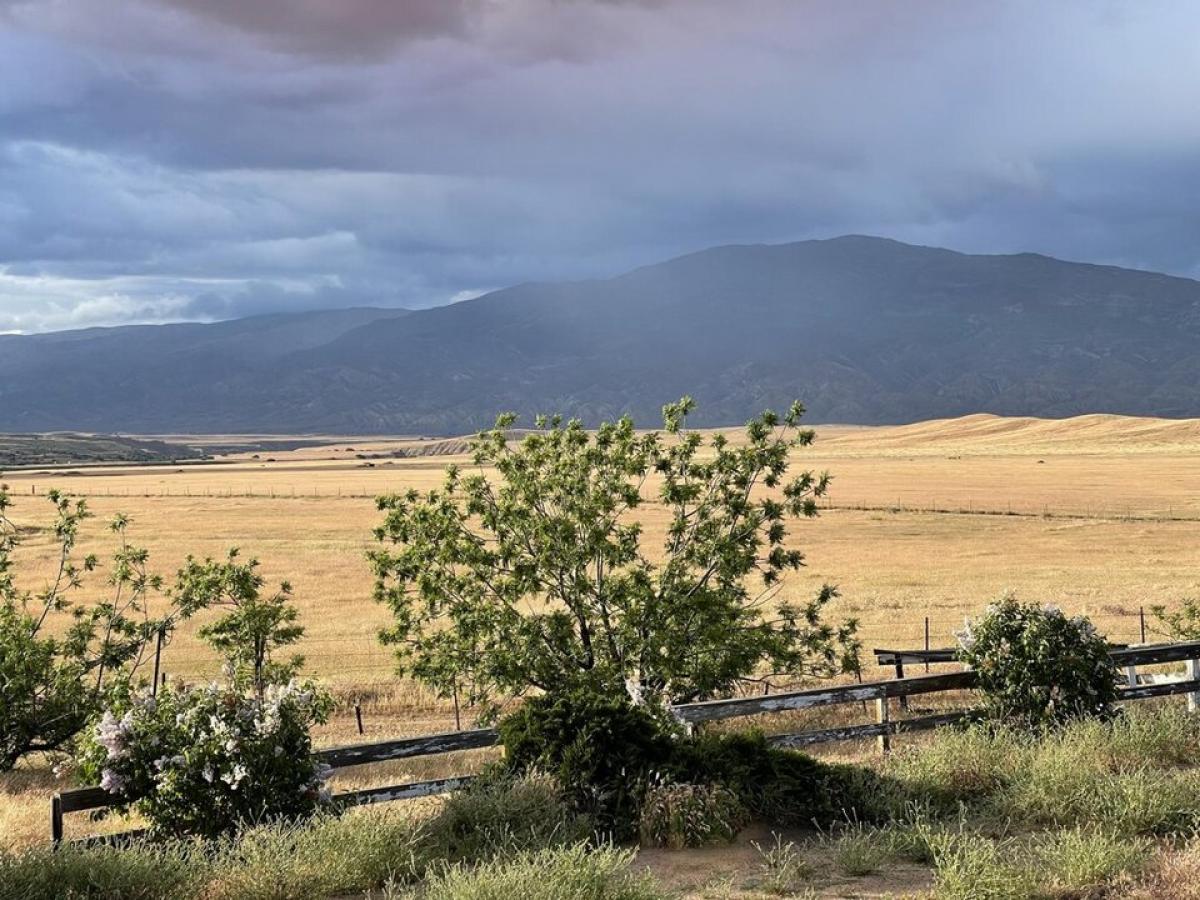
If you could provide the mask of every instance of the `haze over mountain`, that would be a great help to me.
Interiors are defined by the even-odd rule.
[[[699,401],[696,424],[733,424],[764,408],[803,399],[813,422],[894,423],[980,412],[1051,417],[1100,412],[1163,416],[1200,416],[1200,282],[1148,272],[1068,262],[1034,254],[981,257],[864,236],[788,244],[717,247],[605,280],[516,286],[458,304],[425,310],[361,309],[257,317],[208,325],[144,326],[0,337],[0,429],[11,431],[66,429],[137,432],[367,432],[454,434],[486,426],[502,410],[577,414],[590,423],[631,411],[639,424],[657,424],[661,403],[689,392]]]

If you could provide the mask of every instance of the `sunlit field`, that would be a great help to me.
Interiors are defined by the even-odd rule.
[[[791,541],[807,553],[808,569],[790,580],[783,597],[807,597],[828,581],[842,590],[829,614],[858,617],[865,647],[922,646],[927,616],[933,646],[947,646],[965,617],[1006,591],[1090,615],[1114,642],[1140,640],[1139,610],[1147,608],[1200,593],[1200,423],[1093,416],[1058,422],[977,417],[893,428],[823,427],[813,448],[796,452],[795,467],[829,470],[835,478],[821,517],[794,525]],[[103,522],[117,511],[131,515],[130,539],[149,548],[154,568],[169,578],[188,555],[222,555],[231,546],[260,559],[269,579],[291,581],[307,633],[302,645],[310,672],[332,684],[344,704],[319,739],[324,745],[358,740],[351,703],[362,698],[367,740],[455,727],[454,706],[393,677],[389,654],[375,639],[387,612],[371,601],[372,578],[365,557],[378,516],[372,499],[379,494],[438,485],[447,462],[470,463],[460,442],[339,438],[328,446],[233,457],[208,464],[6,472],[19,525],[45,529],[52,509],[43,494],[52,487],[86,498],[97,517],[88,523],[80,551],[109,555],[114,547]],[[44,838],[51,775],[37,764],[0,779],[0,833],[8,844]],[[216,672],[213,655],[192,639],[193,622],[165,650],[163,666],[169,678],[193,678]],[[51,540],[44,531],[30,530],[18,558],[37,561],[45,571],[31,580],[24,565],[18,570],[31,588],[51,567]],[[652,545],[666,524],[664,511],[651,502],[641,512]],[[370,773],[372,779],[427,774],[418,761]],[[472,722],[471,710],[462,709],[458,719],[464,727]],[[393,451],[442,455],[391,457]],[[72,826],[85,832],[95,827],[82,820]]]

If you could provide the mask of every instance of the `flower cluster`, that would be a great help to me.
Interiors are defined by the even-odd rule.
[[[310,684],[293,683],[269,687],[260,695],[216,684],[201,687],[165,686],[157,698],[142,693],[125,697],[105,712],[84,735],[78,759],[80,775],[94,780],[121,800],[119,810],[135,809],[145,815],[156,832],[175,835],[194,834],[212,836],[233,830],[243,822],[306,816],[330,800],[326,782],[330,770],[312,757],[310,726],[325,721],[330,707],[329,698]]]
[[[1009,596],[987,608],[979,619],[967,622],[963,631],[958,633],[959,658],[977,672],[977,684],[989,716],[1023,725],[1040,726],[1058,723],[1079,716],[1108,714],[1117,698],[1116,673],[1105,642],[1091,621],[1082,616],[1069,617],[1057,606],[1024,604]]]

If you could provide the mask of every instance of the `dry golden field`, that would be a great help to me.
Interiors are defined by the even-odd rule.
[[[882,428],[821,427],[814,447],[796,454],[796,466],[830,471],[835,476],[826,511],[817,519],[796,524],[791,539],[807,553],[809,568],[786,588],[794,596],[810,595],[823,581],[840,585],[842,596],[831,613],[859,617],[865,646],[920,646],[927,616],[934,646],[948,644],[963,618],[1006,590],[1091,615],[1114,641],[1139,639],[1138,608],[1200,594],[1200,420],[1175,421],[1093,416],[1057,421],[975,417]],[[362,696],[369,738],[453,728],[453,709],[392,677],[389,656],[374,639],[386,612],[371,602],[371,576],[364,558],[378,516],[371,498],[378,494],[439,484],[445,463],[465,460],[461,443],[339,436],[327,446],[222,459],[214,463],[134,468],[109,467],[9,472],[2,477],[16,500],[15,519],[24,526],[46,526],[50,509],[43,493],[52,486],[86,498],[96,514],[80,550],[107,555],[113,548],[103,520],[120,510],[132,516],[131,538],[150,549],[154,567],[169,577],[188,554],[217,556],[233,545],[260,559],[269,578],[291,580],[308,633],[302,645],[312,673],[330,682],[344,699]],[[43,766],[35,766],[0,779],[0,845],[44,838],[50,776]],[[215,671],[213,658],[185,632],[166,649],[164,669],[172,676],[194,677]],[[37,531],[29,533],[20,558],[50,566],[51,538]],[[345,708],[320,738],[325,744],[351,740],[353,717]],[[664,520],[652,503],[643,510],[651,539]],[[370,778],[423,773],[418,760]]]

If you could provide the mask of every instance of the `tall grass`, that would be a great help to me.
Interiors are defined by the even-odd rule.
[[[196,897],[214,900],[311,900],[411,882],[453,863],[475,864],[503,856],[574,844],[590,832],[589,823],[572,815],[553,784],[540,777],[505,783],[493,782],[451,796],[437,812],[421,814],[401,806],[351,810],[343,816],[320,818],[301,825],[265,825],[245,831],[235,838],[216,842],[135,843],[125,848],[63,846],[58,852],[44,847],[13,855],[0,855],[0,900],[50,900],[56,898],[128,898],[135,900],[171,900]]]
[[[894,815],[906,803],[917,801],[944,815],[965,807],[976,815],[1033,827],[1094,826],[1125,834],[1183,834],[1200,825],[1200,742],[1200,720],[1172,706],[1153,709],[1129,709],[1112,721],[1081,720],[1057,731],[1032,736],[1004,728],[977,727],[941,733],[933,740],[897,754],[884,765],[891,791],[885,800]]]
[[[635,874],[629,869],[633,859],[633,851],[608,848],[592,849],[580,844],[569,848],[522,853],[513,858],[501,860],[475,867],[453,866],[430,878],[417,893],[389,891],[389,897],[428,900],[667,900],[668,895],[662,892],[647,874]]]

